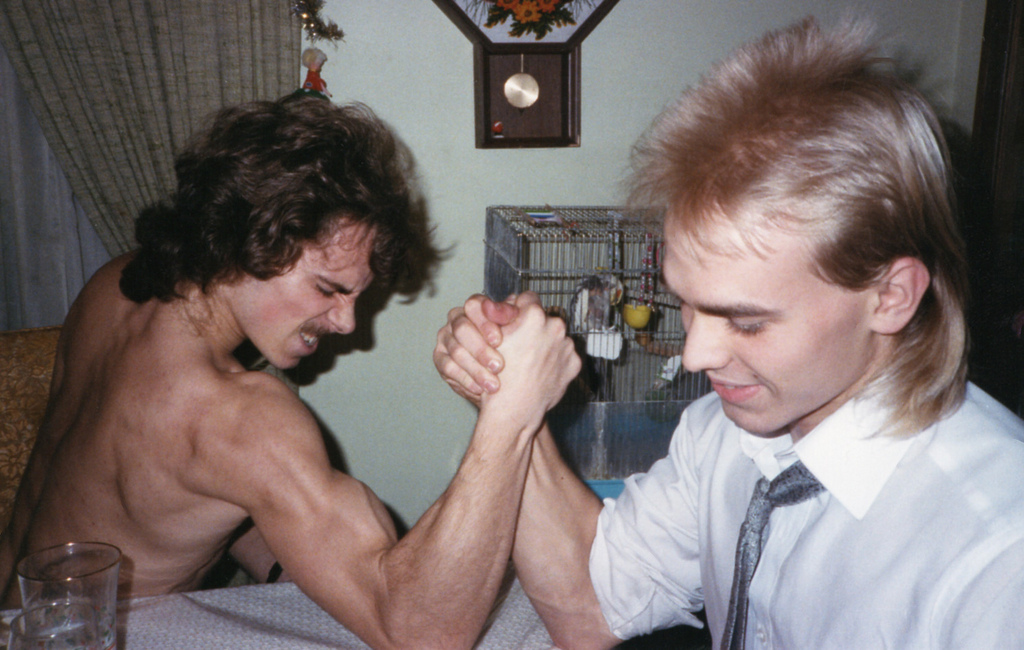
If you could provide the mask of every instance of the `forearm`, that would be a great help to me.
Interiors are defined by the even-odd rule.
[[[528,466],[533,433],[499,412],[490,411],[485,407],[481,414],[473,437],[457,473],[446,491],[400,542],[387,552],[382,560],[382,573],[387,587],[387,597],[382,600],[382,617],[386,627],[408,638],[436,638],[437,647],[468,647],[474,642],[488,615],[505,574],[512,547],[514,530]]]
[[[464,635],[467,628],[475,635],[484,623],[505,573],[512,547],[535,436],[546,412],[561,399],[569,382],[578,374],[581,362],[561,320],[547,316],[534,295],[515,300],[516,318],[487,338],[492,346],[500,341],[499,349],[471,352],[457,343],[456,329],[470,333],[470,340],[482,341],[479,330],[456,312],[451,327],[442,328],[434,357],[438,369],[458,393],[481,405],[477,426],[461,467],[448,489],[387,558],[387,584],[400,586],[414,599],[430,604],[432,617],[451,621],[448,629],[458,629],[460,635],[440,644],[446,647],[467,645],[476,639]],[[485,367],[495,373],[501,366],[500,388],[487,386],[488,373],[479,376],[472,370]],[[386,601],[405,607],[416,603],[389,597]]]
[[[621,642],[609,630],[599,607],[589,575],[589,556],[602,504],[590,489],[574,475],[561,458],[546,424],[535,440],[517,526],[513,556],[518,577],[557,645],[567,650],[579,648],[609,648]]]

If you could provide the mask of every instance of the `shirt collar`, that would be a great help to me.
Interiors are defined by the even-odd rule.
[[[766,440],[743,431],[740,441],[742,451],[752,459],[764,476],[771,480],[799,458],[808,469],[841,504],[857,519],[862,519],[913,442],[915,437],[895,437],[879,433],[887,414],[876,399],[867,398],[848,401],[794,445],[789,434]]]
[[[771,438],[760,437],[749,433],[741,429],[740,440],[740,446],[743,453],[752,459],[760,471],[768,480],[772,480],[798,459],[791,438],[789,434]]]

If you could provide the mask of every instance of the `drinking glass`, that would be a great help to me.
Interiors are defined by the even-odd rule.
[[[12,621],[8,646],[9,650],[102,650],[95,613],[91,605],[85,602],[57,601],[25,610]]]
[[[96,628],[103,650],[114,648],[116,644],[117,587],[121,556],[121,552],[116,546],[97,542],[72,542],[37,551],[23,558],[17,565],[17,569],[23,609],[27,611],[56,602],[86,604],[93,609]]]

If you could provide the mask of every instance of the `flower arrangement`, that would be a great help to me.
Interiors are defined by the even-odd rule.
[[[532,34],[538,40],[542,39],[555,28],[576,24],[572,11],[576,0],[488,0],[488,9],[485,27],[490,28],[510,22],[509,35],[517,38]]]

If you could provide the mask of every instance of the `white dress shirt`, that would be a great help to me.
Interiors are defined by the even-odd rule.
[[[705,607],[712,638],[719,644],[727,615],[738,534],[756,481],[763,476],[771,479],[799,458],[827,489],[811,500],[772,511],[767,539],[750,588],[746,648],[830,649],[835,648],[1024,648],[1024,422],[972,384],[962,407],[954,414],[913,437],[875,436],[884,415],[871,400],[849,401],[793,446],[788,435],[773,439],[758,438],[738,428],[724,414],[717,394],[706,396],[685,409],[666,456],[645,473],[628,478],[620,498],[606,501],[590,556],[590,573],[605,617],[614,633],[624,639],[681,623],[700,624],[691,613]]]

